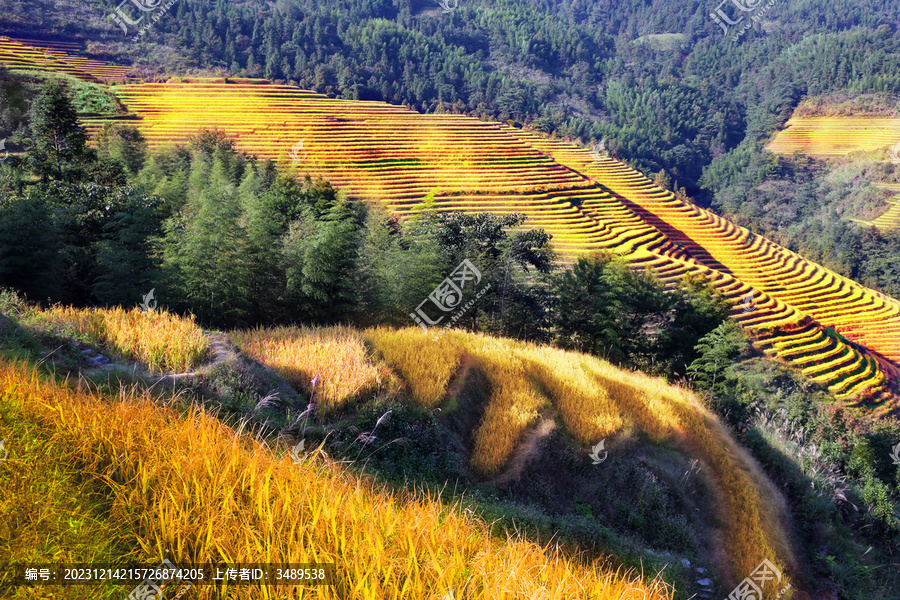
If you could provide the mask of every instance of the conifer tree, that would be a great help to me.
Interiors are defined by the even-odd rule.
[[[45,182],[51,179],[74,181],[80,180],[83,175],[84,163],[91,158],[92,152],[86,147],[87,137],[83,128],[78,124],[76,111],[61,85],[55,80],[44,86],[41,92],[36,98],[32,106],[29,136],[26,142],[28,149],[28,164],[31,171]]]

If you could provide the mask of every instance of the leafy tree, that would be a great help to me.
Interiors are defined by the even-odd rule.
[[[620,364],[635,360],[649,348],[649,326],[659,319],[667,308],[663,284],[647,273],[635,273],[622,260],[609,253],[599,253],[587,258],[579,258],[571,269],[554,280],[555,303],[553,318],[557,333],[557,342],[564,347],[572,347],[592,353]]]
[[[204,160],[196,160],[191,175],[191,196],[183,211],[165,223],[164,264],[168,280],[183,303],[209,322],[220,324],[245,324],[252,302],[248,258],[250,245],[246,230],[242,223],[242,207],[228,171],[229,162],[217,157],[211,164]]]
[[[732,303],[713,287],[704,276],[696,277],[689,276],[680,282],[671,294],[672,304],[669,313],[670,317],[659,333],[656,354],[661,360],[659,370],[685,376],[687,368],[699,357],[696,347],[701,339],[728,319]]]
[[[398,219],[375,207],[369,207],[361,234],[356,273],[357,304],[358,320],[371,324],[385,322],[400,326],[412,324],[410,315],[446,275],[444,254],[433,236],[423,235],[415,236],[402,227]]]
[[[434,240],[445,257],[444,266],[446,277],[464,261],[468,260],[481,274],[480,287],[490,286],[469,311],[469,317],[472,329],[476,329],[479,313],[492,314],[490,329],[499,329],[500,308],[506,308],[504,290],[510,291],[510,302],[521,300],[534,301],[533,297],[528,297],[527,286],[519,284],[520,277],[509,278],[510,269],[527,271],[530,266],[541,272],[550,271],[552,256],[549,247],[550,237],[540,229],[510,235],[508,230],[522,225],[525,221],[525,216],[521,214],[497,215],[489,213],[468,214],[458,213],[437,213],[433,205],[433,195],[429,195],[421,207],[418,215],[411,224],[410,229],[414,236],[427,237]],[[513,290],[509,290],[510,281],[513,285]]]
[[[101,304],[131,306],[137,303],[142,296],[162,283],[159,261],[152,246],[154,241],[161,233],[162,215],[159,198],[149,196],[132,187],[117,189],[109,198],[110,216],[105,220],[101,239],[94,244],[96,259],[96,274],[92,288],[93,297]]]
[[[326,212],[321,220],[315,219],[311,210],[304,219],[294,223],[285,244],[285,252],[287,279],[287,295],[299,302],[299,314],[317,322],[332,322],[349,315],[352,311],[355,293],[352,287],[354,266],[356,261],[359,232],[358,216],[346,200],[340,200]]]
[[[35,194],[23,196],[15,195],[8,189],[0,188],[0,287],[11,287],[19,290],[35,301],[42,301],[48,298],[58,298],[61,269],[57,253],[58,233],[50,214],[52,210],[45,197]]]

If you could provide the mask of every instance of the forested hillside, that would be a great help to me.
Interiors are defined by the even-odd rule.
[[[70,35],[139,66],[137,73],[147,75],[196,70],[221,74],[259,76],[345,97],[407,104],[421,111],[451,110],[530,123],[538,129],[597,142],[603,138],[614,155],[633,161],[647,174],[665,169],[678,185],[697,195],[703,167],[746,140],[751,141],[780,124],[801,96],[839,90],[900,92],[896,5],[888,1],[874,0],[849,5],[812,2],[778,2],[765,13],[765,23],[733,43],[711,17],[706,4],[544,2],[463,2],[447,14],[432,2],[314,2],[310,0],[203,4],[178,1],[136,42],[107,18],[112,9],[100,1],[79,3],[77,13],[86,19],[74,21],[72,10],[44,1],[15,6],[0,18],[0,32],[11,32],[25,23],[41,22],[33,34]],[[676,34],[674,43],[654,43],[653,34]]]
[[[763,184],[778,177],[789,183],[791,202],[807,203],[795,195],[829,196],[819,183],[811,186],[793,178],[804,169],[776,164],[762,149],[770,133],[783,124],[803,97],[839,92],[886,94],[886,103],[893,106],[900,91],[900,18],[895,2],[874,0],[857,3],[775,2],[737,40],[734,27],[726,34],[709,13],[717,7],[696,1],[685,4],[630,2],[463,2],[448,12],[428,0],[318,2],[299,0],[199,3],[177,1],[154,17],[158,19],[139,37],[131,26],[126,34],[110,18],[114,8],[98,0],[70,4],[41,0],[34,3],[11,3],[0,19],[0,33],[20,33],[26,26],[30,36],[82,41],[94,53],[134,65],[133,75],[166,78],[173,73],[197,73],[268,78],[344,98],[382,100],[425,112],[451,111],[523,123],[532,128],[589,143],[602,142],[611,153],[676,191],[823,263],[890,294],[897,294],[897,278],[885,263],[897,262],[896,241],[882,233],[864,234],[839,207],[815,209],[835,216],[786,232],[780,204],[786,201],[780,186]],[[873,258],[847,258],[846,247],[873,247],[881,248]],[[1,134],[12,130],[0,122]],[[824,236],[812,233],[824,226]]]

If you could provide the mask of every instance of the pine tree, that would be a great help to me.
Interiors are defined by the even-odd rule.
[[[304,218],[293,224],[285,242],[285,253],[287,280],[287,292],[290,298],[299,303],[297,312],[316,322],[332,322],[350,314],[354,306],[356,294],[353,288],[353,279],[359,240],[359,230],[356,216],[348,201],[341,199],[332,206],[321,219],[315,219],[310,210]]]
[[[115,191],[109,202],[113,207],[113,211],[104,228],[103,238],[95,246],[97,275],[92,290],[94,296],[101,304],[131,306],[139,302],[142,295],[159,286],[159,266],[151,246],[152,240],[161,233],[161,210],[158,199],[148,196],[129,186]]]
[[[198,161],[191,175],[191,182],[208,181],[207,186],[201,190],[193,189],[187,205],[180,215],[168,222],[166,228],[165,262],[169,278],[176,286],[182,301],[213,323],[241,323],[246,317],[252,303],[252,291],[249,282],[250,269],[247,260],[249,245],[247,233],[242,223],[243,213],[238,196],[221,160],[214,160],[207,177],[203,161]]]
[[[84,163],[91,158],[92,153],[86,148],[87,136],[83,128],[78,124],[76,111],[59,82],[53,81],[44,86],[34,102],[31,111],[30,134],[26,143],[28,147],[28,165],[32,172],[46,182],[51,179],[76,181],[82,179]]]

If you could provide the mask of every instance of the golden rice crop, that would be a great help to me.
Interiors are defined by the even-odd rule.
[[[471,461],[474,469],[484,475],[495,475],[507,462],[517,444],[530,426],[536,423],[539,417],[539,410],[546,401],[528,376],[526,363],[509,351],[513,342],[474,334],[454,333],[450,335],[461,341],[476,363],[478,368],[490,384],[490,397],[477,432]]]
[[[792,117],[783,129],[778,132],[766,147],[768,151],[785,154],[792,154],[796,152],[818,156],[839,156],[858,151],[873,151],[888,147],[892,147],[900,141],[900,119],[887,117],[855,116],[831,116]]]
[[[127,554],[117,543],[131,532],[125,523],[114,526],[108,521],[97,481],[84,478],[75,461],[75,448],[47,436],[44,426],[23,417],[0,391],[0,463],[0,554],[5,561],[31,564],[45,562],[51,557],[55,563],[107,563],[116,560],[140,562],[140,553]],[[124,596],[109,588],[98,589],[85,586],[73,586],[65,590],[65,600],[120,600]],[[33,589],[6,592],[3,597],[39,597]],[[0,572],[0,589],[6,589],[4,575]]]
[[[567,261],[599,248],[614,251],[636,265],[651,266],[668,279],[703,273],[722,291],[752,290],[758,303],[754,310],[735,317],[749,328],[769,328],[795,323],[807,315],[823,326],[846,331],[858,325],[858,343],[893,360],[900,359],[900,348],[893,337],[883,335],[884,324],[900,328],[900,305],[818,266],[705,210],[678,199],[623,163],[610,159],[595,160],[587,150],[561,140],[551,140],[536,133],[451,115],[423,115],[395,106],[339,101],[289,86],[228,84],[220,83],[117,85],[115,92],[129,110],[142,118],[137,122],[152,147],[186,139],[200,127],[216,126],[236,135],[239,149],[280,161],[285,168],[327,177],[337,185],[350,186],[359,197],[386,203],[401,216],[408,215],[414,205],[409,198],[423,197],[438,187],[435,203],[440,210],[470,212],[524,212],[532,227],[540,227],[552,234],[555,247]],[[865,350],[848,347],[843,360],[810,377],[833,391],[838,398],[874,397],[885,388],[885,375],[878,365],[855,380],[840,377],[840,369],[862,364]],[[298,164],[287,159],[292,145],[303,139],[305,159]],[[431,147],[455,147],[454,154],[435,160]],[[688,256],[682,246],[685,235],[700,253]],[[95,131],[105,120],[88,120],[87,127]],[[657,219],[652,226],[640,213],[647,210]],[[262,116],[275,113],[279,119],[271,125]],[[425,176],[419,166],[428,163],[434,167]],[[389,162],[373,165],[372,159],[390,158]],[[898,136],[899,130],[880,125]],[[259,110],[246,111],[247,102]],[[860,120],[864,129],[874,124]]]
[[[349,327],[301,327],[258,328],[231,332],[230,337],[234,344],[251,357],[273,368],[296,387],[311,393],[313,377],[319,376],[315,394],[323,410],[329,410],[341,405],[350,399],[373,392],[384,385],[392,385],[388,371],[372,361],[359,331]]]
[[[543,388],[547,389],[570,434],[584,444],[593,444],[614,431],[598,427],[598,422],[608,426],[617,419],[631,427],[646,434],[657,443],[666,441],[678,443],[700,458],[716,483],[725,518],[727,535],[725,543],[734,573],[749,573],[765,558],[793,562],[792,553],[784,534],[783,519],[786,513],[777,493],[765,479],[752,459],[737,446],[715,418],[703,408],[690,392],[641,373],[624,371],[594,357],[583,357],[553,349],[532,347],[518,353],[531,358]],[[579,362],[585,376],[580,375],[576,366]]]
[[[199,363],[208,349],[208,340],[194,320],[193,314],[188,319],[166,311],[143,311],[138,308],[127,310],[120,307],[109,309],[82,309],[70,307],[55,306],[49,309],[37,311],[38,318],[50,324],[62,328],[74,328],[76,333],[87,336],[94,343],[105,344],[126,358],[143,362],[154,372],[174,371],[178,372],[187,371]]]
[[[55,42],[42,47],[37,47],[27,43],[4,36],[0,36],[0,63],[12,69],[41,70],[64,72],[87,81],[115,80],[120,81],[125,79],[131,68],[118,66],[80,56],[72,52],[79,49],[78,44]]]
[[[896,336],[884,336],[885,324],[900,328],[900,305],[816,265],[703,209],[675,197],[623,163],[610,159],[596,160],[586,149],[532,132],[455,115],[421,115],[401,107],[336,100],[290,86],[226,84],[216,83],[116,85],[115,93],[139,120],[135,121],[152,147],[188,139],[199,127],[217,127],[236,136],[237,148],[280,162],[286,169],[324,176],[339,186],[350,186],[359,197],[388,204],[397,215],[407,216],[414,206],[409,198],[423,198],[436,187],[435,205],[442,211],[526,213],[530,227],[540,227],[552,234],[554,246],[566,261],[598,249],[614,250],[634,265],[651,266],[669,280],[704,273],[721,291],[752,290],[758,302],[754,310],[734,316],[749,329],[768,328],[794,323],[808,315],[823,327],[858,328],[858,343],[894,361],[900,359]],[[810,377],[833,391],[838,398],[874,397],[886,387],[885,374],[878,365],[856,380],[841,378],[839,370],[862,362],[866,349],[848,348],[844,361]],[[848,128],[826,122],[826,128],[871,132],[876,124],[896,139],[877,141],[879,147],[900,139],[895,118],[891,125],[860,118]],[[288,161],[292,145],[303,140],[304,161]],[[433,147],[454,147],[454,153],[435,160]],[[94,132],[107,120],[87,119],[86,127]],[[688,256],[683,245],[686,237],[699,252]],[[652,226],[642,214],[644,210],[655,216]],[[419,165],[433,166],[424,175]]]
[[[238,562],[335,563],[336,586],[256,588],[236,587],[230,597],[238,599],[303,598],[379,600],[437,600],[452,590],[457,598],[620,600],[629,589],[649,600],[661,600],[671,597],[661,582],[643,583],[635,573],[612,567],[604,560],[589,562],[520,539],[491,537],[489,525],[421,493],[395,497],[338,469],[336,465],[312,454],[296,465],[287,455],[277,456],[268,445],[235,431],[196,407],[186,417],[154,404],[148,396],[133,397],[124,393],[112,404],[91,392],[75,392],[39,377],[35,371],[0,363],[0,398],[43,425],[58,446],[71,448],[86,478],[103,482],[110,488],[110,522],[129,524],[137,536],[129,542],[139,546],[150,560],[168,559],[177,565],[214,561]],[[214,598],[215,589],[200,585],[191,592],[202,600]]]
[[[367,329],[364,336],[377,350],[389,366],[395,370],[406,383],[414,400],[421,406],[428,408],[436,406],[442,399],[452,378],[459,369],[464,350],[453,341],[452,336],[445,336],[435,339],[420,328],[393,329],[384,327]]]
[[[676,443],[701,460],[710,475],[722,508],[726,546],[734,574],[749,573],[765,558],[794,566],[793,554],[784,534],[785,508],[752,459],[737,446],[717,421],[689,391],[637,372],[624,371],[598,358],[531,344],[454,331],[441,338],[453,340],[446,359],[434,345],[419,355],[417,348],[434,342],[416,328],[393,331],[380,329],[376,339],[393,344],[394,366],[405,379],[410,372],[432,381],[418,384],[444,390],[448,367],[461,363],[461,348],[490,384],[490,393],[476,437],[471,459],[472,467],[483,475],[493,475],[503,469],[524,433],[535,424],[546,395],[558,413],[567,433],[580,443],[588,446],[626,430],[647,435],[654,443]]]

